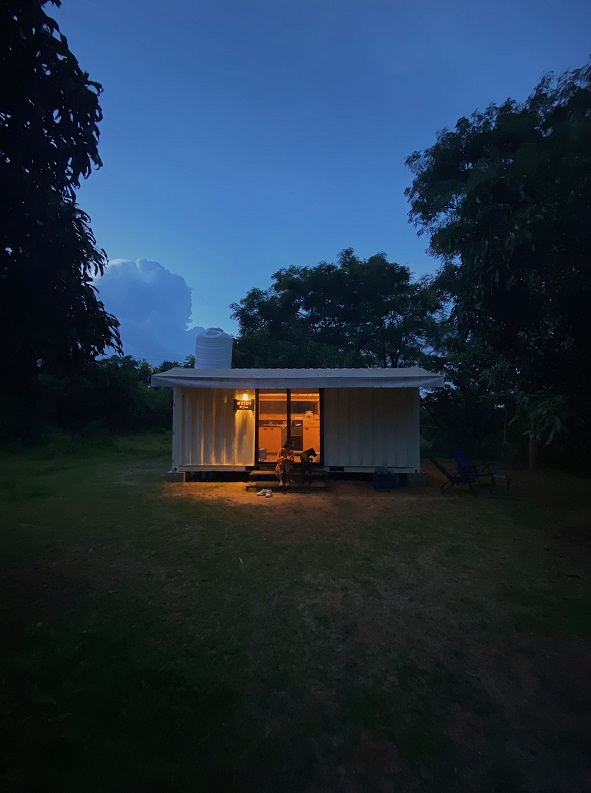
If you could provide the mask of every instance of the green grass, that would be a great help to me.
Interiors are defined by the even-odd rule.
[[[260,500],[240,483],[165,483],[171,443],[166,434],[72,442],[64,437],[35,450],[6,449],[0,456],[0,766],[3,791],[302,791],[306,793],[398,791],[583,791],[590,775],[590,602],[588,593],[590,482],[552,472],[513,472],[512,498],[473,497],[468,491],[439,496],[437,486],[386,493],[339,483],[327,494],[287,494]]]

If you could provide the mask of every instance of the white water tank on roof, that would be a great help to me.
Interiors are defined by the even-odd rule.
[[[219,328],[209,328],[200,332],[196,337],[195,360],[195,369],[226,368],[231,368],[232,360],[232,347],[233,341],[232,337]]]

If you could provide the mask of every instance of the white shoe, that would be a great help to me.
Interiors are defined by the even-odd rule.
[[[270,498],[274,495],[273,494],[272,490],[268,489],[267,489],[265,494],[266,498]]]
[[[257,496],[266,496],[267,492],[269,492],[265,489],[261,489],[257,494]]]

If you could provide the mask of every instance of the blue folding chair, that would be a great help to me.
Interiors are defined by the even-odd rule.
[[[452,452],[452,456],[458,467],[458,471],[474,477],[477,482],[482,478],[488,479],[490,483],[491,495],[495,492],[496,485],[500,482],[504,482],[508,494],[510,488],[511,480],[510,476],[504,473],[499,473],[494,471],[490,463],[480,463],[476,464],[460,449],[456,449]]]
[[[492,476],[493,472],[490,464],[476,464],[460,449],[456,449],[452,452],[452,456],[456,463],[459,471],[469,472],[475,475],[476,478]]]
[[[478,482],[478,478],[474,473],[467,471],[465,472],[459,471],[455,473],[451,473],[440,464],[435,458],[431,457],[430,460],[446,478],[448,482],[444,482],[440,489],[442,494],[449,488],[459,484],[468,484],[473,494],[473,495],[478,495],[478,491],[474,489],[474,484]]]

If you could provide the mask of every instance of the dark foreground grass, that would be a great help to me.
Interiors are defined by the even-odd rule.
[[[591,492],[588,480],[554,473],[515,474],[511,499],[473,498],[469,492],[439,496],[437,486],[387,493],[341,482],[329,493],[258,498],[239,483],[164,484],[170,439],[151,436],[84,444],[65,440],[36,451],[7,450],[1,457],[0,669],[1,788],[6,791],[304,791],[308,793],[397,791],[532,791],[550,793],[590,790],[590,604],[588,587]]]

